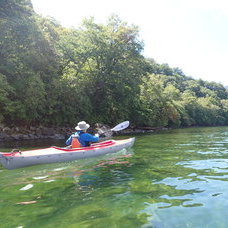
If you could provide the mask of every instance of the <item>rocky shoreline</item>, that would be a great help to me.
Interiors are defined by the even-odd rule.
[[[65,139],[75,131],[74,127],[46,127],[42,126],[36,127],[32,126],[28,127],[16,127],[0,126],[0,141],[23,140],[45,139]],[[119,135],[126,135],[137,134],[150,133],[159,130],[163,130],[168,128],[158,128],[142,127],[138,127],[136,128],[128,128],[119,132],[117,132],[113,133],[109,131],[110,132],[104,136]],[[90,133],[94,133],[97,132],[99,133],[106,132],[111,129],[110,128],[109,126],[100,124],[96,124],[95,126],[90,129]]]

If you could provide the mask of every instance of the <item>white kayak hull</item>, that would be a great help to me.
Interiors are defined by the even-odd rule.
[[[8,169],[14,169],[29,166],[41,164],[56,163],[63,162],[67,162],[75,160],[88,158],[116,152],[129,147],[133,146],[135,138],[129,138],[131,139],[105,141],[105,142],[94,144],[92,146],[88,147],[71,149],[67,149],[55,147],[25,151],[10,153],[0,153],[0,161],[3,166]]]

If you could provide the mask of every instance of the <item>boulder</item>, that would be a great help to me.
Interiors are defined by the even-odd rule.
[[[111,137],[113,134],[113,132],[112,132],[110,127],[108,125],[100,124],[102,123],[98,123],[96,124],[95,125],[95,129],[97,132],[101,137]]]

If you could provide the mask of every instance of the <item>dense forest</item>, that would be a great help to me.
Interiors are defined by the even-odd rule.
[[[33,125],[58,126],[73,125],[82,119],[92,123],[98,123],[115,124],[124,120],[130,120],[134,126],[149,126],[153,127],[164,126],[174,127],[187,126],[205,126],[228,125],[228,91],[224,86],[218,83],[194,79],[185,75],[179,68],[172,68],[167,64],[159,64],[152,59],[144,58],[143,53],[144,44],[139,38],[139,28],[122,21],[118,16],[112,16],[108,19],[106,24],[96,24],[93,18],[85,19],[79,28],[64,28],[55,19],[42,17],[34,12],[31,0],[0,0],[0,119],[0,123],[7,125]]]

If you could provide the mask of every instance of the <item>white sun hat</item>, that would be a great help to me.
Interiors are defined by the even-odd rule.
[[[80,121],[82,122],[79,122],[77,126],[74,128],[77,130],[86,130],[91,126],[84,121]]]

